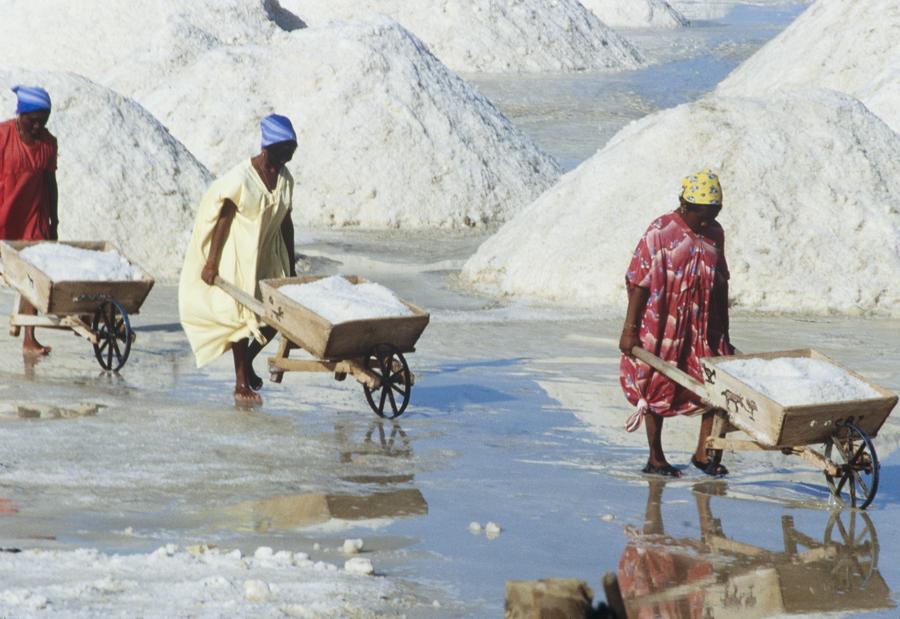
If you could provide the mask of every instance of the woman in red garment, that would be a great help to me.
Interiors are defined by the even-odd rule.
[[[699,358],[733,354],[728,335],[728,270],[724,252],[724,230],[715,220],[722,206],[722,190],[717,175],[707,169],[683,179],[679,209],[655,219],[639,242],[626,275],[628,302],[626,322],[619,342],[623,355],[620,366],[620,381],[628,401],[638,409],[626,421],[626,430],[635,431],[645,419],[649,450],[645,473],[680,477],[682,472],[667,462],[661,444],[663,418],[695,411],[701,406],[696,396],[633,357],[631,348],[639,346],[673,364],[702,382]],[[720,476],[727,474],[727,469],[708,454],[704,442],[711,432],[713,413],[703,414],[698,444],[691,463],[706,474]]]
[[[57,240],[58,236],[56,165],[57,161],[57,143],[55,138],[46,128],[51,106],[49,94],[41,87],[16,86],[12,89],[17,95],[16,118],[0,123],[0,240]],[[22,351],[29,354],[47,355],[51,348],[42,345],[34,338],[34,327],[26,327]],[[34,315],[37,311],[24,300],[20,312]]]

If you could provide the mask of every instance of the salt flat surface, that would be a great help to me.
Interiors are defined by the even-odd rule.
[[[15,110],[15,96],[8,90],[15,84],[40,84],[52,94],[53,110],[48,127],[58,140],[59,234],[62,239],[112,242],[157,278],[175,278],[180,270],[184,250],[189,240],[195,206],[211,178],[205,167],[155,118],[137,103],[87,79],[70,73],[0,69],[0,104],[4,118]]]
[[[63,244],[49,243],[41,243],[26,248],[18,253],[21,257],[35,266],[47,275],[55,282],[62,281],[137,281],[143,279],[143,273],[115,250],[102,251],[85,249]]]
[[[900,137],[858,101],[831,91],[811,91],[761,99],[708,96],[695,103],[653,114],[626,127],[601,150],[523,211],[480,247],[463,269],[464,278],[485,290],[583,306],[620,307],[625,302],[624,273],[638,239],[653,219],[677,206],[680,178],[690,171],[708,166],[720,172],[726,202],[719,218],[726,232],[726,250],[731,274],[730,295],[737,308],[783,312],[844,313],[877,312],[898,316],[900,305],[900,257],[895,250],[900,226]]]
[[[738,359],[720,362],[716,365],[764,395],[785,406],[831,403],[882,397],[879,393],[866,384],[835,365],[819,359],[782,357],[773,359]]]
[[[769,5],[773,6],[796,3],[797,0],[752,0],[747,2],[740,0],[668,0],[669,4],[690,20],[717,20],[726,16],[737,7],[749,5]]]
[[[388,288],[373,282],[366,282],[355,285],[342,276],[332,276],[303,284],[289,284],[278,288],[282,293],[334,324],[355,320],[412,315],[412,311]]]
[[[814,3],[782,33],[767,44],[719,85],[717,92],[732,95],[765,96],[779,89],[816,87],[834,89],[860,98],[898,131],[897,78],[900,66],[900,4],[893,0],[861,0],[850,2],[819,0]]]
[[[581,0],[582,4],[592,12],[604,23],[614,28],[638,28],[645,27],[662,28],[677,28],[689,25],[688,20],[676,10],[665,0]]]
[[[370,17],[375,12],[391,17],[416,34],[441,61],[454,70],[466,72],[524,72],[634,69],[642,65],[642,55],[626,38],[612,30],[576,0],[557,0],[553,2],[538,0],[417,0],[413,2],[406,0],[283,0],[282,4],[312,26],[333,19],[354,19]]]

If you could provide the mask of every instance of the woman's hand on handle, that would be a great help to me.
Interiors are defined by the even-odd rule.
[[[619,348],[622,353],[629,357],[633,357],[632,350],[635,347],[641,347],[640,338],[636,332],[624,331],[623,332],[620,337]]]
[[[218,276],[218,265],[207,262],[204,266],[201,272],[201,278],[207,285],[212,286],[214,285],[216,277]]]

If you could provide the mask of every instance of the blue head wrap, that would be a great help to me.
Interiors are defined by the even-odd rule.
[[[19,85],[10,89],[17,95],[17,104],[16,113],[19,114],[47,110],[51,110],[51,101],[48,92],[41,87],[33,86],[25,86]]]
[[[276,143],[288,141],[297,141],[296,135],[290,120],[284,116],[276,114],[271,114],[262,119],[261,124],[261,131],[262,137],[261,144],[263,148]]]

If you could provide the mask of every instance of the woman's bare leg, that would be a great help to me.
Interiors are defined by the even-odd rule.
[[[662,448],[661,439],[663,423],[663,418],[657,415],[650,413],[644,417],[649,450],[649,456],[648,463],[655,467],[662,467],[668,465]]]
[[[249,374],[252,373],[252,366],[248,373],[250,365],[248,349],[248,339],[246,338],[232,344],[232,351],[234,360],[235,376],[235,384],[234,395],[236,402],[243,404],[262,404],[262,398],[251,388],[249,380]]]

